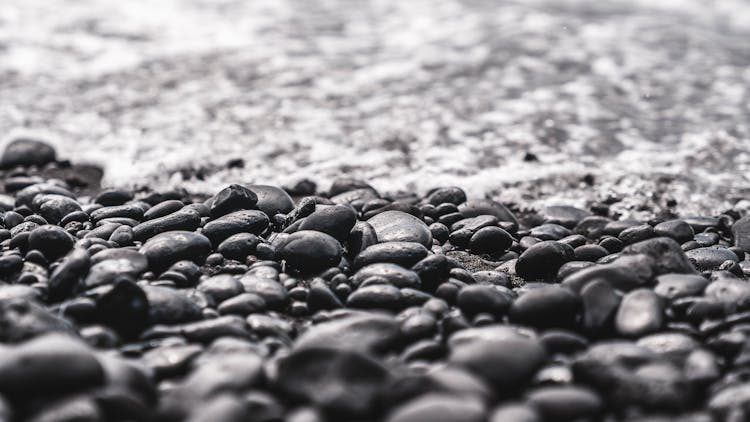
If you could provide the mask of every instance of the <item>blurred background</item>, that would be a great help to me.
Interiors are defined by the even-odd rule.
[[[461,185],[473,196],[488,195],[523,208],[556,203],[582,205],[609,200],[623,216],[654,208],[689,214],[749,206],[750,189],[750,3],[742,0],[530,0],[508,1],[466,0],[250,0],[5,0],[0,3],[0,139],[25,134],[39,135],[53,143],[63,158],[104,165],[106,185],[184,186],[194,192],[211,191],[230,182],[292,183],[306,177],[323,187],[342,174],[365,179],[380,190],[424,190],[441,185]]]

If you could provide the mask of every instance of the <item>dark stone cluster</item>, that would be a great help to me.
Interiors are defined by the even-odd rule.
[[[324,193],[308,181],[286,189],[258,184],[230,184],[210,198],[199,198],[180,191],[140,192],[107,188],[92,195],[62,179],[39,177],[41,167],[56,163],[55,151],[22,140],[11,144],[1,158],[5,194],[0,195],[0,420],[61,421],[377,421],[396,422],[693,421],[741,421],[750,419],[750,266],[750,218],[735,213],[633,221],[613,218],[598,204],[591,210],[559,205],[525,213],[489,199],[471,199],[458,187],[438,188],[422,196],[411,193],[383,194],[361,180],[339,179]]]

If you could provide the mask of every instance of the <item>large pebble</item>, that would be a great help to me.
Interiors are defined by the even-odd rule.
[[[518,334],[514,335],[509,334],[504,337],[482,337],[460,341],[453,340],[449,359],[451,363],[465,367],[494,387],[496,392],[501,395],[513,394],[525,385],[525,384],[542,364],[546,358],[545,350],[539,341]]]
[[[410,242],[386,242],[371,246],[358,254],[354,261],[354,265],[357,269],[375,263],[393,263],[407,268],[412,266],[429,255],[429,251],[424,246],[418,243]]]
[[[506,208],[503,204],[492,200],[471,200],[473,201],[468,201],[460,206],[459,209],[462,215],[466,218],[476,217],[480,215],[491,215],[495,217],[500,221],[509,223],[511,232],[518,229],[518,223],[513,213]]]
[[[254,210],[240,210],[222,216],[209,222],[203,227],[202,234],[210,239],[213,245],[217,246],[223,241],[233,235],[240,233],[251,233],[257,235],[261,234],[269,225],[269,219],[267,215],[260,211]]]
[[[387,211],[374,216],[367,221],[374,229],[380,242],[412,242],[421,244],[426,247],[432,247],[432,235],[427,225],[420,219],[410,214],[400,211]]]
[[[193,231],[200,226],[201,217],[197,210],[187,208],[182,209],[167,215],[151,219],[137,225],[132,229],[134,238],[140,241],[144,241],[158,234],[170,231]]]
[[[49,261],[53,261],[69,252],[72,248],[75,242],[72,236],[59,226],[51,225],[44,225],[37,228],[30,233],[28,240],[28,245],[29,249],[33,249],[41,251]]]
[[[143,254],[132,249],[119,248],[117,249],[109,249],[98,253],[91,257],[91,261],[92,265],[85,280],[86,287],[90,288],[111,283],[123,276],[131,278],[136,278],[148,269],[148,258]]]
[[[0,160],[0,168],[10,168],[16,166],[42,166],[56,160],[56,151],[52,146],[45,142],[38,140],[26,138],[20,138],[11,141],[6,145]]]
[[[710,271],[717,270],[726,261],[738,262],[739,260],[736,254],[726,247],[703,247],[690,250],[686,252],[686,255],[695,268],[702,271]]]
[[[399,341],[400,335],[400,325],[396,319],[391,316],[375,313],[355,313],[355,314],[316,324],[303,333],[295,342],[295,348],[322,347],[333,347],[339,349],[346,349],[357,350],[370,353],[381,353],[387,351]]]
[[[81,341],[66,335],[54,333],[40,336],[19,345],[5,348],[0,355],[0,393],[18,398],[51,394],[68,394],[72,391],[95,387],[104,383],[104,373],[102,367],[92,351]]]
[[[624,296],[617,313],[615,321],[615,325],[618,333],[627,337],[640,337],[644,335],[652,333],[661,329],[665,322],[664,311],[664,306],[661,298],[649,289],[638,289],[630,292]]]
[[[298,230],[312,230],[325,233],[333,237],[341,243],[346,242],[352,229],[357,221],[357,215],[351,207],[343,205],[335,205],[326,207],[316,211],[303,219]]]
[[[398,407],[386,418],[386,422],[484,422],[486,417],[486,408],[483,402],[475,398],[435,393],[420,396]]]
[[[340,243],[334,238],[327,234],[317,231],[306,230],[296,232],[290,235],[284,242],[279,251],[280,255],[292,269],[306,273],[315,273],[337,265],[341,259],[342,251]]]
[[[160,272],[170,266],[174,263],[183,260],[188,260],[196,262],[200,262],[211,252],[211,241],[205,236],[197,233],[185,231],[171,231],[156,235],[150,239],[140,248],[140,252],[147,257],[149,263],[149,267],[155,271]]]
[[[602,400],[596,393],[588,389],[576,386],[550,386],[536,389],[527,394],[528,403],[532,405],[546,418],[550,420],[563,421],[574,421],[590,419],[600,417],[604,407]]]
[[[565,227],[569,229],[573,229],[584,219],[591,216],[591,212],[575,207],[563,205],[552,205],[544,208],[539,212],[545,223],[557,224]]]
[[[252,185],[247,187],[256,194],[257,198],[256,207],[269,216],[273,216],[280,213],[285,215],[294,209],[294,203],[291,197],[283,190],[275,186],[263,185]]]
[[[390,263],[376,263],[360,268],[349,280],[354,287],[358,286],[371,277],[378,277],[383,279],[395,286],[401,288],[407,287],[414,288],[419,288],[421,282],[419,275],[415,272],[404,268],[398,265]]]
[[[210,209],[210,217],[214,219],[235,211],[254,209],[258,201],[258,197],[255,192],[241,185],[233,184],[222,190],[213,197]]]
[[[541,328],[565,328],[574,326],[581,308],[581,299],[577,294],[568,289],[556,286],[531,288],[517,298],[510,307],[509,320],[513,323]]]
[[[390,378],[389,371],[377,361],[367,355],[357,351],[348,349],[338,349],[330,348],[310,348],[298,349],[279,361],[274,384],[277,389],[293,398],[306,401],[341,419],[369,416],[374,412],[377,398]]]
[[[575,256],[573,248],[566,244],[554,241],[544,241],[535,244],[530,247],[521,254],[516,263],[515,268],[517,274],[527,280],[553,279],[560,267],[565,263],[573,260]]]
[[[639,254],[644,254],[651,257],[654,261],[654,270],[657,275],[669,273],[694,273],[695,271],[689,260],[677,242],[671,238],[661,237],[657,237],[632,244],[623,249],[622,253],[626,255]]]
[[[500,317],[506,314],[511,305],[513,298],[509,293],[507,289],[501,290],[504,288],[490,285],[475,284],[464,287],[459,291],[457,298],[457,306],[461,309],[463,313],[469,316],[473,316],[480,313],[488,313]]]
[[[198,320],[202,317],[201,308],[183,291],[161,286],[147,286],[143,288],[148,300],[149,320],[152,324],[173,324]]]

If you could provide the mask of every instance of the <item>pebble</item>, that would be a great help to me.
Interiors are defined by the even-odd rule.
[[[399,211],[386,211],[375,216],[369,219],[368,222],[374,230],[380,242],[412,242],[421,244],[426,247],[432,247],[432,234],[428,227],[423,221],[412,215]]]
[[[501,287],[483,284],[464,286],[459,292],[456,301],[457,306],[461,309],[464,314],[471,317],[481,313],[487,313],[496,316],[501,317],[505,315],[513,302],[513,297],[507,290],[504,292]]]
[[[83,211],[79,203],[73,199],[66,196],[50,194],[48,195],[39,195],[35,198],[35,202],[39,198],[40,205],[38,206],[39,213],[44,219],[53,224],[61,223],[70,214]]]
[[[178,290],[166,287],[154,286],[144,286],[143,290],[146,296],[148,302],[149,320],[152,324],[174,324],[198,320],[202,318],[201,308],[183,291]]]
[[[255,252],[257,247],[261,242],[261,238],[251,233],[237,233],[237,234],[230,236],[219,244],[216,250],[226,258],[243,262],[247,257]]]
[[[270,309],[279,309],[284,307],[288,300],[288,291],[283,285],[274,280],[246,274],[240,278],[240,282],[244,288],[245,292],[254,294],[262,298]]]
[[[502,337],[480,335],[459,342],[455,337],[451,340],[449,362],[466,368],[473,373],[490,384],[501,397],[505,395],[512,394],[528,382],[538,368],[542,365],[546,358],[545,350],[538,340],[528,338],[521,335],[509,333]]]
[[[212,299],[216,303],[220,303],[230,298],[238,295],[244,292],[244,286],[237,278],[229,274],[218,274],[201,282],[196,288],[199,292],[203,293]]]
[[[492,226],[488,226],[478,230],[470,237],[468,244],[469,248],[473,253],[480,254],[498,254],[503,253],[508,250],[513,243],[513,238],[509,233],[501,228]]]
[[[418,243],[410,242],[386,242],[371,246],[359,253],[354,260],[354,267],[359,268],[376,263],[392,263],[409,268],[421,260],[428,256],[429,252],[424,246]]]
[[[544,286],[531,289],[521,294],[511,305],[509,315],[509,321],[516,324],[527,325],[542,329],[547,328],[565,328],[574,326],[581,308],[581,298],[569,289],[555,286]]]
[[[419,275],[415,272],[395,264],[389,263],[377,263],[365,266],[359,269],[350,279],[351,284],[355,287],[359,286],[366,280],[372,277],[382,278],[394,286],[401,288],[408,287],[415,288],[419,288],[421,283]]]
[[[314,348],[329,347],[337,349],[353,350],[376,354],[380,354],[390,350],[401,340],[400,323],[392,316],[376,313],[369,313],[357,312],[352,314],[345,314],[335,319],[314,325],[298,337],[295,343],[295,348]]]
[[[386,419],[387,422],[425,422],[429,421],[438,422],[481,422],[485,421],[487,412],[484,403],[477,399],[434,393],[423,395],[408,402],[395,409]]]
[[[665,274],[656,278],[657,283],[654,289],[654,293],[666,299],[672,300],[684,297],[695,296],[702,294],[709,282],[706,278],[698,275],[684,274]]]
[[[160,272],[176,262],[183,260],[187,260],[199,263],[211,252],[211,242],[205,235],[187,231],[169,231],[155,236],[146,241],[140,249],[139,252],[147,257],[150,269],[156,272]]]
[[[540,412],[542,416],[551,420],[566,421],[574,421],[599,418],[604,408],[601,398],[591,390],[577,386],[549,386],[535,389],[528,394],[528,403],[535,407]]]
[[[605,335],[611,332],[613,321],[621,301],[621,297],[609,283],[604,279],[595,279],[585,285],[581,291],[582,310],[582,326],[586,333],[593,336]]]
[[[541,240],[560,240],[566,237],[571,235],[571,231],[563,226],[556,224],[544,224],[533,228],[530,232],[530,236],[534,237]]]
[[[351,231],[357,221],[357,215],[351,207],[343,205],[336,205],[320,209],[314,212],[302,220],[298,230],[309,230],[318,231],[330,235],[341,243],[345,243],[348,238]]]
[[[432,191],[427,198],[427,201],[431,204],[437,206],[444,203],[448,203],[456,205],[459,205],[467,201],[466,193],[460,187],[444,187]]]
[[[217,308],[218,312],[223,315],[230,314],[243,316],[247,316],[248,314],[264,312],[266,309],[266,304],[264,299],[259,295],[251,293],[243,293],[227,299],[220,303]]]
[[[201,220],[201,216],[196,210],[185,208],[163,216],[153,218],[136,225],[132,229],[132,237],[136,240],[143,242],[153,237],[158,234],[170,231],[194,231],[200,226]]]
[[[476,217],[482,215],[491,215],[495,217],[500,221],[510,223],[509,228],[511,232],[515,232],[518,228],[518,221],[511,211],[501,203],[491,200],[472,200],[466,202],[459,207],[461,214],[466,218]]]
[[[125,277],[134,279],[138,277],[148,269],[148,257],[138,251],[131,249],[119,248],[121,249],[108,249],[97,253],[90,258],[91,266],[85,279],[85,287],[91,288],[112,283],[120,277]]]
[[[279,361],[276,374],[272,382],[277,389],[293,398],[312,404],[329,414],[342,418],[366,417],[374,411],[378,396],[390,378],[390,372],[378,362],[362,352],[348,349],[335,349],[330,348],[304,348],[296,350]]]
[[[557,224],[567,228],[572,229],[579,225],[580,222],[587,218],[592,216],[591,212],[576,207],[561,205],[546,206],[539,212],[545,223],[552,224]]]
[[[346,304],[349,307],[357,309],[373,309],[398,310],[403,306],[401,290],[389,284],[375,284],[360,287],[349,295]]]
[[[267,215],[260,211],[254,210],[242,210],[229,213],[218,218],[210,221],[203,226],[202,234],[211,240],[212,244],[217,246],[223,241],[233,235],[240,233],[249,233],[257,235],[261,234],[269,225],[269,219]]]
[[[693,240],[695,233],[692,227],[686,222],[682,220],[670,220],[657,224],[654,228],[654,233],[658,236],[668,237],[672,238],[678,242],[682,243]]]
[[[663,300],[651,290],[647,289],[637,289],[626,294],[623,298],[615,318],[615,326],[619,334],[628,337],[640,337],[658,331],[665,324]]]
[[[516,274],[528,280],[553,279],[560,267],[568,261],[572,261],[575,257],[574,249],[568,245],[554,241],[542,241],[531,246],[522,253],[518,259],[515,266]]]
[[[212,219],[215,219],[235,211],[244,210],[253,210],[258,202],[258,195],[248,188],[238,184],[233,184],[223,189],[212,198],[209,214]]]
[[[63,229],[58,226],[52,225],[44,225],[35,229],[29,234],[28,243],[28,248],[34,250],[40,250],[48,260],[53,261],[67,254],[73,247],[75,242],[73,237]]]
[[[98,386],[104,383],[104,372],[101,365],[91,349],[81,341],[67,335],[50,333],[35,338],[11,347],[4,347],[0,357],[0,393],[18,400],[28,400],[33,397],[79,391]]]
[[[317,231],[306,230],[293,233],[285,240],[279,251],[280,256],[290,268],[305,273],[316,273],[326,269],[337,265],[341,259],[342,253],[342,248],[340,243],[334,238],[327,234]]]
[[[256,205],[257,209],[263,212],[268,216],[273,216],[277,214],[285,214],[291,212],[294,208],[294,202],[290,196],[284,190],[274,186],[264,185],[249,185],[248,188],[257,195],[257,201]]]
[[[723,247],[704,247],[702,248],[698,248],[687,251],[685,254],[695,268],[701,271],[712,271],[717,270],[725,261],[738,262],[739,260],[736,254],[727,248]]]
[[[11,140],[6,146],[0,159],[0,168],[6,169],[18,166],[41,166],[56,161],[56,152],[54,148],[46,142],[34,139],[24,138]]]
[[[632,244],[623,249],[622,253],[626,255],[639,254],[643,254],[651,257],[654,263],[653,268],[657,275],[669,273],[694,273],[695,271],[689,260],[676,241],[670,238],[659,237]]]

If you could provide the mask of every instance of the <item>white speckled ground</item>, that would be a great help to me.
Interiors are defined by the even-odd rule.
[[[750,3],[740,0],[663,0],[657,1],[539,0],[496,1],[478,0],[332,0],[311,2],[306,0],[127,0],[23,0],[0,4],[0,138],[31,132],[49,137],[65,158],[104,164],[107,184],[187,185],[193,191],[210,190],[231,181],[285,182],[307,176],[323,185],[341,173],[364,178],[383,190],[402,188],[422,191],[437,185],[460,185],[476,196],[487,193],[507,202],[584,204],[613,192],[627,199],[617,206],[626,213],[645,203],[660,205],[675,197],[680,213],[713,212],[732,207],[740,199],[750,197]],[[183,180],[182,170],[207,166],[205,180]],[[226,170],[223,165],[229,158],[244,158],[246,168]],[[583,184],[580,178],[589,173],[597,177],[593,188]],[[523,162],[525,152],[537,154],[539,162]]]

